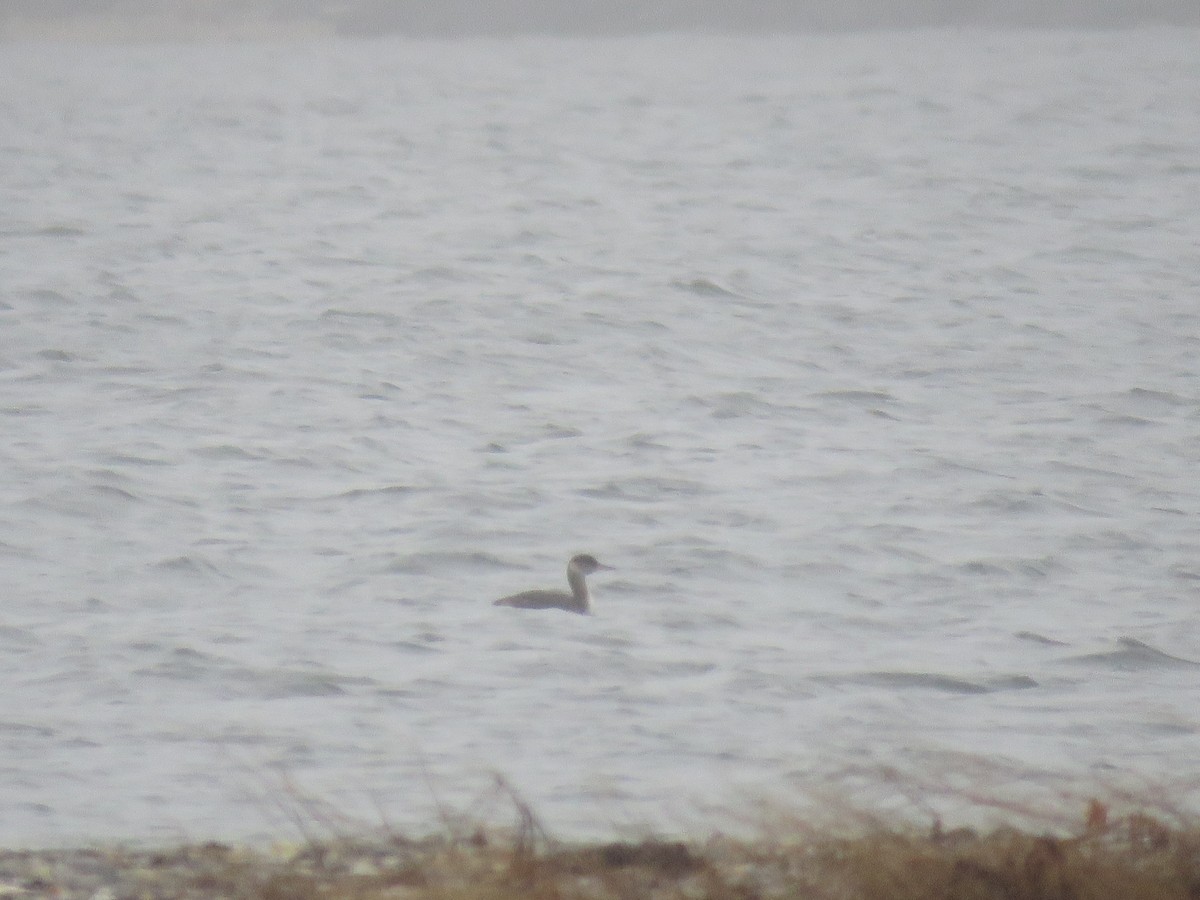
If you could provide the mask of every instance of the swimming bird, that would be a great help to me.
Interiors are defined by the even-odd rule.
[[[570,593],[554,590],[531,590],[504,597],[494,602],[494,606],[505,606],[524,609],[560,609],[586,615],[590,614],[589,596],[585,576],[600,570],[612,570],[613,567],[602,564],[589,554],[581,554],[572,557],[567,564],[567,579],[571,589]]]

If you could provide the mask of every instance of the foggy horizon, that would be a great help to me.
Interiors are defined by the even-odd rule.
[[[587,36],[662,31],[818,31],[960,26],[1107,28],[1146,25],[1200,25],[1200,6],[1189,0],[1081,0],[1046,4],[1037,0],[1015,0],[1002,4],[980,0],[907,0],[882,4],[876,0],[780,0],[744,5],[721,0],[668,0],[655,4],[625,0],[590,0],[550,3],[539,0],[493,0],[485,6],[466,0],[443,0],[435,5],[411,0],[189,0],[161,3],[143,0],[11,0],[0,15],[0,38],[18,38],[25,35],[118,36],[134,31],[141,36],[266,36],[302,31],[351,36],[398,34],[447,37],[533,33]]]

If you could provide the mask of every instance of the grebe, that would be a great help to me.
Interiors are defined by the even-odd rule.
[[[589,595],[584,576],[600,570],[612,570],[613,567],[599,563],[592,555],[582,554],[571,557],[567,567],[567,579],[571,589],[571,593],[553,590],[531,590],[508,596],[495,601],[493,605],[527,609],[560,609],[586,615],[590,614]]]

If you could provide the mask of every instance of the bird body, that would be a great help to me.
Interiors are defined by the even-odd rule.
[[[507,596],[495,601],[493,605],[525,609],[560,609],[584,615],[590,614],[590,597],[584,576],[600,570],[611,570],[613,567],[599,563],[593,556],[585,554],[573,556],[567,565],[567,579],[571,589],[570,593],[556,590],[531,590]]]

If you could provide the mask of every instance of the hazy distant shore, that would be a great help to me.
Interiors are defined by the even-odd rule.
[[[847,3],[819,0],[800,4],[780,2],[746,5],[717,1],[649,5],[622,0],[577,4],[550,4],[511,0],[483,5],[461,2],[431,4],[377,0],[338,3],[316,0],[286,4],[264,2],[148,3],[143,0],[114,0],[101,4],[12,0],[0,15],[0,40],[45,39],[124,41],[155,40],[282,39],[323,35],[373,35],[397,33],[419,36],[495,35],[525,33],[596,35],[668,30],[799,31],[959,26],[1104,28],[1140,25],[1200,25],[1200,6],[1181,0],[1096,0],[1090,3],[1051,5],[1021,0],[999,7],[976,3],[938,3],[927,0],[882,5],[864,0]]]

